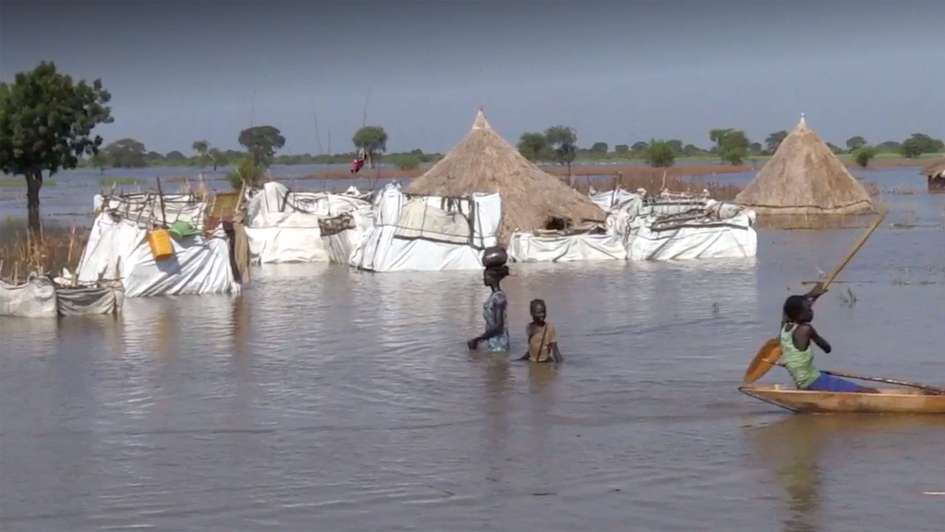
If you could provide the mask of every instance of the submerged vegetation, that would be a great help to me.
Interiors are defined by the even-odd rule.
[[[31,232],[22,221],[7,218],[0,225],[0,279],[9,283],[24,281],[30,273],[58,275],[63,268],[74,269],[86,244],[89,232],[86,228],[69,227],[58,225],[44,224],[38,233]],[[36,234],[39,238],[33,238],[31,234]]]

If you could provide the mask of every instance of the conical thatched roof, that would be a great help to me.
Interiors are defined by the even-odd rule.
[[[806,123],[803,115],[800,122],[781,143],[775,153],[746,188],[736,196],[736,203],[755,209],[760,216],[776,214],[855,214],[873,211],[873,203],[866,189],[851,175],[842,161],[838,158]]]
[[[544,228],[551,217],[571,219],[574,224],[585,220],[603,220],[607,217],[588,197],[572,189],[557,178],[546,173],[520,154],[518,150],[494,131],[480,109],[471,130],[462,141],[426,172],[411,183],[407,192],[445,196],[462,196],[476,192],[501,194],[502,204],[502,224],[500,230],[500,241],[506,243],[514,231],[528,232]]]
[[[940,178],[945,177],[945,160],[941,160],[929,166],[928,166],[923,169],[923,175],[924,175],[930,178]]]

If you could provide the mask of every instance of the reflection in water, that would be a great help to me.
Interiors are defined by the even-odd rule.
[[[783,529],[787,532],[805,532],[831,529],[829,514],[824,508],[824,501],[841,498],[844,492],[858,488],[843,482],[842,469],[850,466],[848,460],[860,462],[869,469],[878,463],[863,457],[849,458],[864,440],[879,445],[884,453],[895,453],[898,444],[882,444],[887,440],[893,439],[902,434],[945,430],[945,419],[938,416],[828,415],[786,415],[781,420],[759,428],[744,429],[745,436],[750,439],[755,455],[770,476],[783,489],[784,503]]]

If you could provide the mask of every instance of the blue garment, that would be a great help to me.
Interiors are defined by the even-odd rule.
[[[499,290],[492,293],[483,306],[483,316],[486,323],[486,329],[491,330],[497,326],[495,309],[496,305],[501,305],[502,309],[501,322],[504,327],[503,331],[498,335],[484,340],[485,350],[492,352],[506,352],[510,350],[510,339],[507,324],[506,314],[507,302],[504,292]]]
[[[810,391],[852,392],[867,392],[871,391],[859,385],[847,380],[843,379],[821,372],[820,376],[812,383],[804,389]]]

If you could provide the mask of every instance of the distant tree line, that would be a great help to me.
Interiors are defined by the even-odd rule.
[[[716,158],[722,162],[734,165],[741,164],[750,157],[772,156],[789,133],[785,130],[773,131],[765,138],[764,143],[752,142],[742,130],[733,128],[719,128],[710,130],[707,135],[712,147],[704,148],[675,139],[654,139],[626,144],[616,144],[611,151],[608,144],[601,141],[593,142],[588,149],[577,146],[577,135],[574,129],[566,126],[556,126],[543,132],[526,132],[521,135],[517,146],[521,154],[531,161],[548,162],[571,165],[575,160],[593,162],[620,160],[640,160],[656,167],[672,166],[677,158]],[[859,164],[865,167],[873,157],[881,153],[896,154],[909,158],[916,158],[924,154],[945,152],[945,142],[922,133],[916,133],[901,142],[887,141],[874,145],[869,145],[865,137],[859,135],[847,138],[844,149],[826,141],[827,146],[836,154],[848,154]],[[560,131],[569,131],[566,145],[549,139],[560,140]]]

